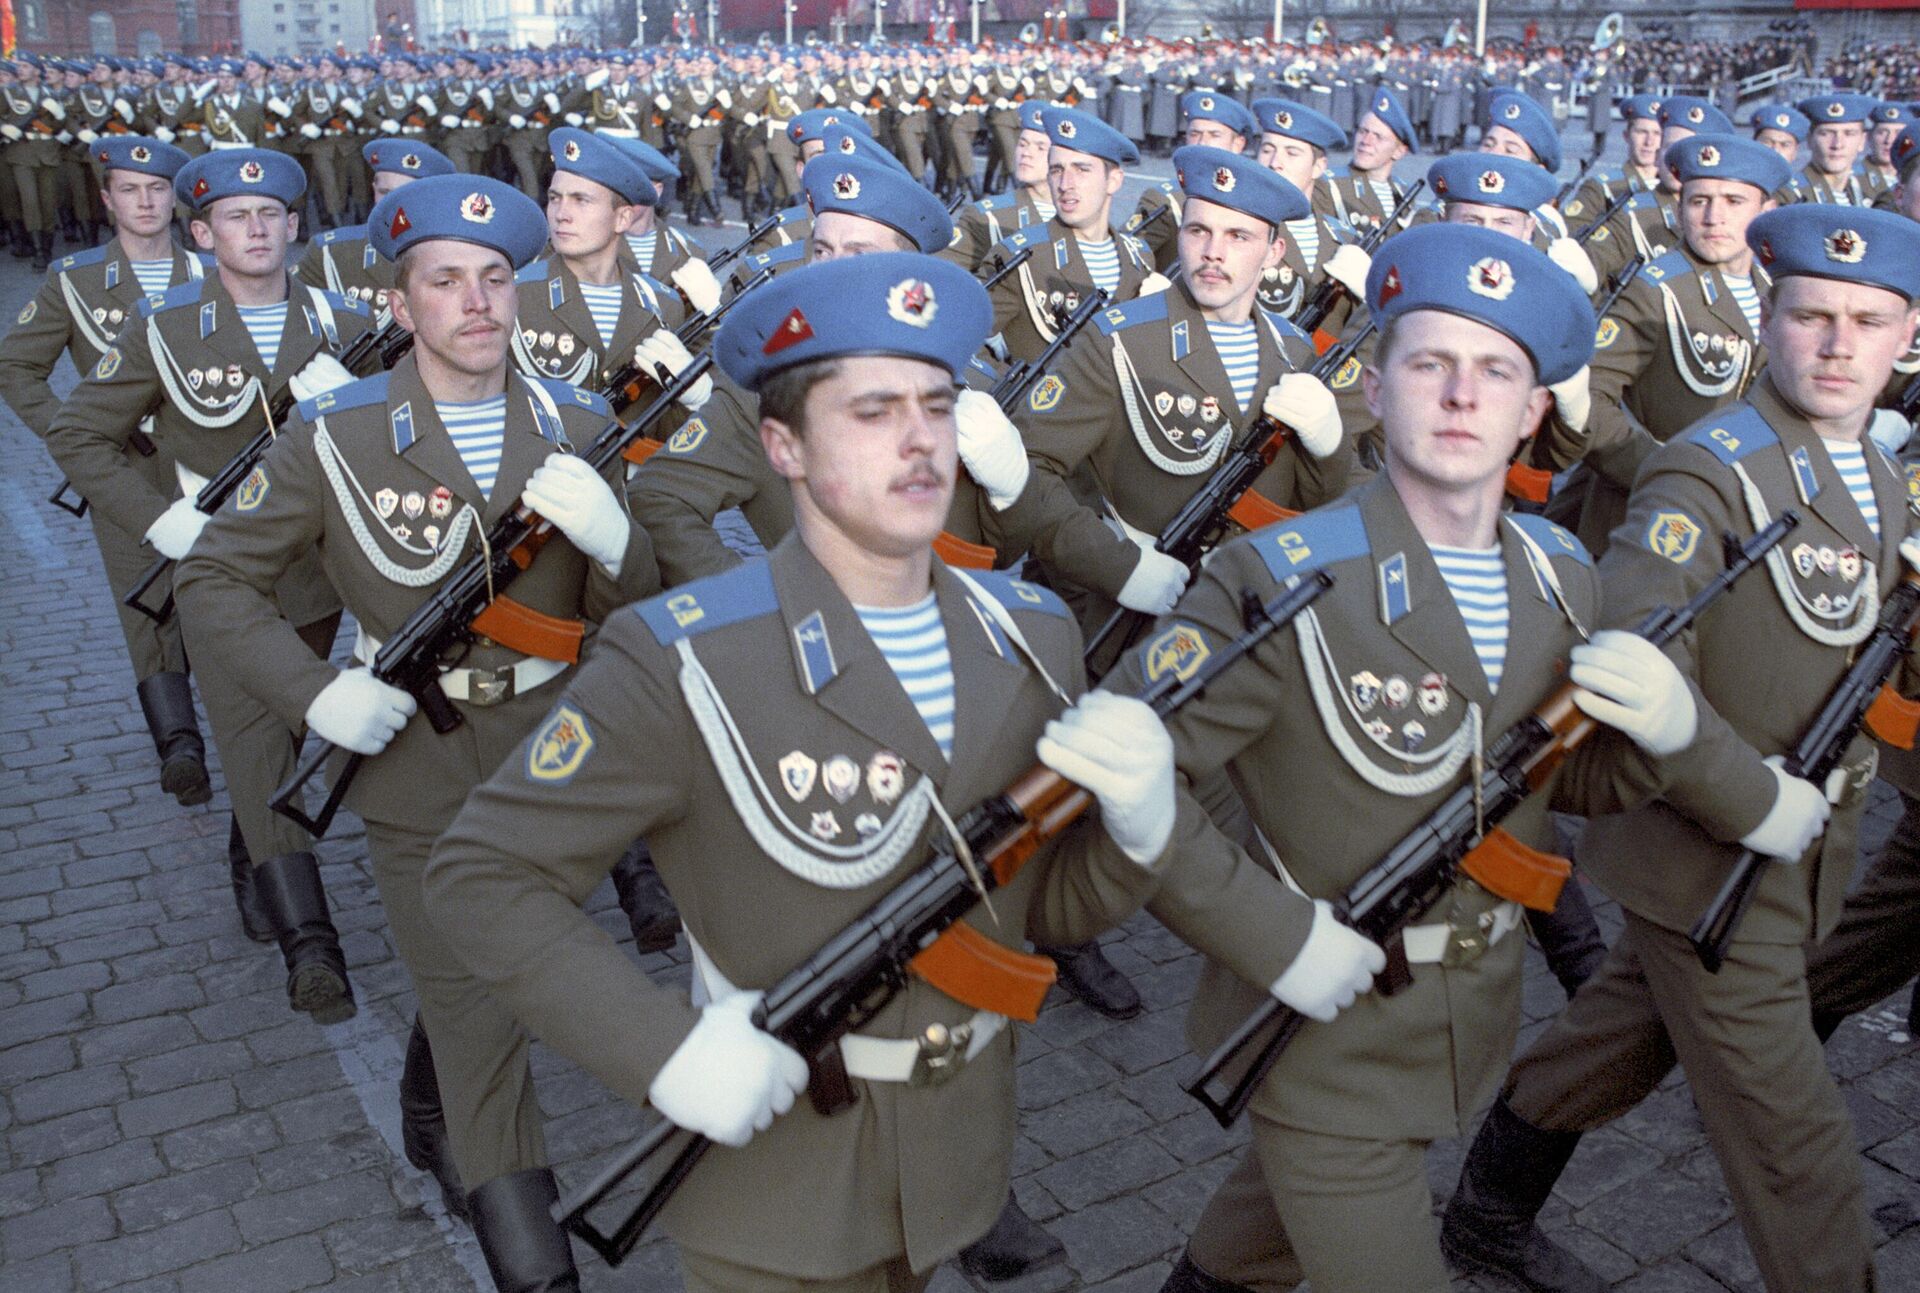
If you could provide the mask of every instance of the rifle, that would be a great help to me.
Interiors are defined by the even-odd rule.
[[[816,1072],[844,1036],[871,1020],[902,987],[909,972],[928,970],[919,957],[993,889],[1009,883],[1036,848],[1066,830],[1090,805],[1089,793],[1038,763],[1000,792],[960,817],[957,829],[976,866],[945,849],[913,871],[766,992],[753,1014],[753,1023],[807,1058]],[[611,1266],[618,1266],[710,1146],[707,1139],[661,1119],[582,1189],[554,1204],[554,1219],[580,1237]],[[1203,692],[1218,675],[1291,620],[1332,585],[1332,576],[1321,572],[1290,583],[1276,598],[1263,604],[1250,589],[1242,594],[1243,634],[1218,649],[1185,679],[1176,670],[1152,683],[1140,697],[1163,718]],[[595,1226],[586,1214],[678,1135],[687,1139],[662,1176],[626,1218],[608,1232]],[[821,1113],[832,1113],[852,1102],[853,1094],[843,1076],[838,1084],[810,1082],[810,1093]],[[937,1024],[920,1041],[930,1063],[949,1062],[956,1039]]]
[[[1107,305],[1111,295],[1104,289],[1094,288],[1072,313],[1060,322],[1054,337],[1041,352],[1032,359],[1011,365],[989,392],[1003,412],[1008,412],[1019,403],[1081,330]]]
[[[782,218],[777,210],[749,229],[741,242],[720,252],[708,262],[710,270],[716,273],[747,252],[749,247],[779,226]]]
[[[1574,242],[1583,244],[1598,230],[1605,225],[1637,195],[1630,189],[1623,192],[1609,203],[1607,207],[1590,223],[1582,227],[1580,231],[1571,235]]]
[[[1525,872],[1526,905],[1544,910],[1552,908],[1569,869],[1565,861],[1536,853],[1502,830],[1486,831],[1529,797],[1598,726],[1573,703],[1577,687],[1568,681],[1485,752],[1483,774],[1455,791],[1344,891],[1332,906],[1339,919],[1389,951],[1387,968],[1381,976],[1381,994],[1390,995],[1412,982],[1401,936],[1405,929],[1444,895],[1462,870],[1502,897],[1509,897],[1479,877]],[[1183,1088],[1206,1108],[1223,1127],[1231,1127],[1308,1018],[1271,996],[1211,1053]],[[1743,544],[1726,534],[1726,568],[1680,609],[1656,608],[1634,631],[1658,647],[1674,639],[1799,523],[1791,510]],[[1208,1088],[1261,1033],[1273,1030],[1246,1070],[1222,1097]]]
[[[1853,662],[1781,765],[1783,771],[1822,787],[1863,725],[1870,725],[1892,745],[1912,749],[1914,732],[1910,717],[1900,733],[1883,732],[1883,722],[1911,706],[1894,693],[1880,694],[1888,677],[1908,653],[1920,618],[1920,574],[1909,569],[1885,602],[1873,633],[1856,651]],[[1772,858],[1744,848],[1717,894],[1687,933],[1701,965],[1710,973],[1719,972],[1737,929],[1753,901]]]
[[[1191,570],[1224,537],[1232,520],[1230,513],[1264,470],[1274,461],[1290,433],[1288,428],[1262,412],[1242,442],[1229,451],[1203,486],[1189,498],[1155,541],[1155,550],[1179,560]],[[1125,650],[1141,627],[1151,622],[1153,616],[1117,606],[1088,642],[1082,658],[1090,669],[1115,631],[1127,626],[1118,650]],[[1371,318],[1352,336],[1319,359],[1309,373],[1323,382],[1330,380],[1372,334],[1376,326]]]
[[[1920,375],[1915,375],[1904,388],[1895,406],[1911,425],[1915,417],[1920,415]]]
[[[382,645],[369,669],[376,679],[412,694],[438,734],[457,729],[465,719],[439,686],[440,661],[473,642],[473,622],[525,570],[556,531],[552,524],[522,504],[496,523],[484,537],[479,551],[465,559]],[[612,418],[580,457],[603,475],[615,458],[672,408],[713,363],[711,354],[701,354],[661,389],[660,393],[630,426]],[[320,811],[309,818],[301,802],[303,785],[323,766],[336,747],[322,739],[269,801],[272,808],[307,830],[316,840],[323,837],[365,756],[350,754]]]
[[[266,408],[266,425],[196,493],[194,508],[206,515],[213,516],[251,473],[277,437],[277,427],[285,421],[297,402],[290,388]],[[163,603],[156,609],[145,604],[144,596],[173,563],[171,558],[157,557],[122,599],[121,603],[158,623],[164,623],[172,613],[175,601],[170,587]],[[410,347],[412,336],[391,319],[381,330],[367,330],[341,353],[338,361],[349,371],[379,350],[385,363],[384,348],[397,333]],[[265,403],[265,387],[260,392]]]
[[[1596,310],[1596,318],[1605,319],[1627,287],[1636,277],[1648,261],[1644,253],[1637,253],[1634,257],[1621,267],[1613,279],[1607,294]]]
[[[1326,276],[1305,303],[1294,322],[1304,332],[1311,336],[1317,332],[1346,288],[1337,280]],[[1410,186],[1387,219],[1361,239],[1358,246],[1370,256],[1395,229],[1402,217],[1425,189],[1428,182],[1423,177]]]
[[[1596,152],[1583,169],[1557,192],[1550,205],[1556,208],[1571,194],[1577,193],[1588,177],[1594,170],[1600,159],[1600,155]]]
[[[950,217],[954,216],[962,206],[972,199],[972,194],[963,186],[947,203],[945,209],[946,214]]]
[[[983,288],[989,292],[993,291],[1001,282],[1030,258],[1034,249],[1029,246],[1023,248],[1003,265],[982,282]]]

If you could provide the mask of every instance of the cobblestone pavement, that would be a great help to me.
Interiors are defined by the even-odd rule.
[[[88,528],[44,503],[57,477],[43,450],[10,414],[0,416],[0,528],[7,558],[0,582],[0,1069],[0,1284],[6,1291],[461,1290],[489,1287],[469,1230],[447,1218],[429,1181],[402,1160],[395,1087],[414,1000],[377,902],[357,822],[346,820],[321,852],[361,1007],[353,1021],[325,1029],[287,1012],[277,954],[242,937],[224,877],[225,792],[208,809],[180,810],[162,792]],[[1067,1245],[1068,1262],[997,1289],[1153,1290],[1239,1146],[1177,1089],[1191,1065],[1180,1030],[1198,959],[1144,916],[1109,937],[1108,953],[1139,987],[1147,1010],[1116,1025],[1057,995],[1033,1028],[1022,1028],[1016,1191],[1025,1207]],[[1587,1139],[1551,1204],[1546,1224],[1625,1291],[1683,1293],[1759,1287],[1686,1087],[1677,1078],[1626,1120]],[[1904,1032],[1904,997],[1847,1023],[1827,1049],[1854,1116],[1880,1248],[1882,1289],[1920,1291],[1920,1046]],[[536,1050],[539,1093],[563,1183],[578,1183],[635,1133],[641,1118],[574,1067]],[[580,1249],[587,1289],[678,1290],[671,1248],[654,1241],[615,1274]],[[1558,988],[1530,953],[1523,1044],[1563,1002]],[[35,286],[23,263],[0,256],[0,318],[11,318]],[[1445,1142],[1429,1158],[1436,1198],[1453,1188],[1461,1147]],[[1883,787],[1874,803],[1866,841],[1878,849],[1896,809]],[[612,934],[629,937],[604,885],[590,909]],[[644,960],[653,973],[684,980],[684,948]],[[935,1279],[938,1293],[964,1293],[970,1284],[950,1268]]]

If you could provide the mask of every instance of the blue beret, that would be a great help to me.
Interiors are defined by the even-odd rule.
[[[1894,292],[1911,301],[1920,297],[1920,224],[1892,211],[1802,202],[1761,214],[1750,223],[1745,237],[1762,265],[1775,280],[1797,275],[1868,284]]]
[[[1020,128],[1046,134],[1047,129],[1044,120],[1044,111],[1053,106],[1050,102],[1040,99],[1029,99],[1019,105]]]
[[[736,383],[753,390],[776,372],[810,361],[862,354],[894,355],[923,360],[958,374],[993,331],[993,309],[986,291],[967,270],[951,262],[918,253],[898,252],[866,255],[806,265],[773,280],[743,297],[727,316],[714,339],[713,352],[722,370]]]
[[[658,186],[679,177],[679,167],[657,148],[639,139],[608,136],[611,141],[634,159]]]
[[[1509,89],[1495,90],[1489,101],[1489,129],[1494,126],[1504,127],[1519,135],[1534,154],[1536,161],[1550,171],[1558,171],[1562,158],[1558,129],[1551,116],[1536,102],[1525,94]]]
[[[1750,123],[1756,134],[1763,129],[1770,129],[1789,134],[1798,142],[1806,141],[1810,123],[1806,116],[1791,105],[1783,104],[1763,105],[1754,112]]]
[[[238,77],[243,74],[244,68],[240,61],[232,58],[218,58],[211,62],[209,70],[219,75],[230,75]]]
[[[1413,227],[1387,241],[1375,255],[1367,282],[1368,306],[1380,326],[1413,310],[1434,309],[1479,321],[1507,335],[1533,358],[1539,384],[1552,384],[1570,377],[1590,360],[1597,325],[1592,306],[1573,276],[1526,242],[1487,228],[1439,223]]]
[[[1884,102],[1875,105],[1869,115],[1869,120],[1873,125],[1888,124],[1905,124],[1914,118],[1905,104],[1893,102]]]
[[[105,169],[131,171],[171,180],[191,159],[190,155],[178,147],[139,135],[117,134],[100,137],[94,144],[94,157]]]
[[[1813,126],[1867,121],[1878,101],[1867,95],[1843,92],[1827,95],[1814,96],[1798,101],[1795,106],[1808,117]]]
[[[810,209],[815,216],[828,212],[847,213],[880,223],[905,235],[922,252],[935,253],[946,249],[952,241],[953,225],[938,197],[903,171],[863,157],[825,153],[808,164],[802,179]]]
[[[1696,134],[1676,142],[1666,149],[1664,159],[1667,170],[1682,183],[1692,180],[1713,179],[1743,182],[1755,186],[1768,196],[1789,182],[1793,173],[1792,165],[1778,153],[1765,145],[1733,134]]]
[[[607,188],[627,204],[654,205],[658,197],[656,186],[638,159],[619,147],[610,139],[582,129],[563,126],[552,131],[547,139],[555,171],[577,175]]]
[[[1397,92],[1387,86],[1375,86],[1367,110],[1377,118],[1405,144],[1410,148],[1417,147],[1417,137],[1406,108]]]
[[[1091,114],[1070,108],[1050,106],[1043,113],[1043,120],[1051,141],[1054,145],[1088,154],[1118,165],[1131,165],[1139,162],[1139,154],[1135,145],[1123,134]]]
[[[845,123],[836,122],[825,129],[821,135],[826,145],[822,153],[832,153],[844,157],[856,157],[894,169],[904,178],[909,175],[903,163],[891,152],[869,135],[848,127]]]
[[[1428,182],[1435,195],[1448,202],[1479,204],[1530,212],[1551,202],[1559,188],[1552,175],[1536,163],[1495,153],[1456,153],[1439,159],[1428,169]]]
[[[394,190],[374,206],[368,221],[369,240],[376,253],[390,262],[420,242],[443,239],[473,243],[500,251],[516,271],[538,256],[547,242],[548,229],[543,209],[516,188],[488,177],[456,173],[420,180]]]
[[[298,160],[287,154],[256,148],[214,150],[192,159],[173,176],[176,199],[197,213],[219,199],[240,196],[269,196],[292,208],[306,191],[306,176]]]
[[[1278,228],[1287,220],[1303,219],[1311,214],[1311,202],[1292,183],[1247,155],[1214,147],[1189,145],[1175,150],[1172,159],[1178,181],[1188,199],[1200,199],[1242,212]]]
[[[1197,119],[1214,121],[1226,126],[1244,139],[1250,139],[1258,130],[1251,112],[1237,100],[1215,90],[1194,90],[1181,96],[1179,106],[1183,117],[1189,121]]]
[[[1908,163],[1920,154],[1920,137],[1916,137],[1914,124],[1910,123],[1895,136],[1888,149],[1890,161],[1900,174],[1901,182],[1906,182]]]
[[[834,108],[816,108],[804,111],[790,120],[787,129],[791,141],[797,145],[822,137],[826,126],[834,124],[848,124],[858,131],[871,135],[871,129],[859,115],[849,110]]]
[[[1618,106],[1624,121],[1645,120],[1659,122],[1664,102],[1663,98],[1656,94],[1636,94],[1619,101]]]
[[[436,149],[428,145],[412,141],[381,138],[366,143],[361,150],[365,162],[374,173],[389,173],[409,176],[417,179],[453,173],[457,169],[452,161]]]
[[[1666,100],[1661,117],[1662,125],[1691,130],[1697,133],[1734,134],[1734,126],[1725,113],[1704,97],[1686,95],[1673,95]]]
[[[1344,148],[1348,145],[1347,134],[1330,118],[1293,100],[1282,98],[1261,98],[1253,101],[1252,108],[1261,131],[1300,140],[1326,151]]]

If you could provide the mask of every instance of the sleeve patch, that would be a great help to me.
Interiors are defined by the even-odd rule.
[[[1047,412],[1056,407],[1063,396],[1066,388],[1064,381],[1057,375],[1049,374],[1031,391],[1028,401],[1029,407],[1033,412]]]
[[[1596,331],[1595,340],[1595,347],[1602,350],[1610,348],[1618,338],[1620,331],[1620,325],[1614,318],[1608,317],[1601,321]]]
[[[26,325],[36,316],[38,303],[37,298],[28,301],[18,315],[16,321],[17,325]]]
[[[102,355],[92,375],[95,380],[105,380],[111,378],[121,366],[122,354],[117,346],[109,349]]]
[[[1363,366],[1358,356],[1349,356],[1337,371],[1330,384],[1330,388],[1337,391],[1351,389],[1359,379]]]
[[[527,775],[531,780],[551,784],[563,784],[570,780],[585,763],[596,741],[583,714],[570,705],[561,704],[535,734],[529,745],[527,759]]]
[[[1140,659],[1144,676],[1150,684],[1170,675],[1180,682],[1188,681],[1212,653],[1201,630],[1192,625],[1181,622],[1173,625],[1142,647]]]
[[[1656,513],[1649,526],[1646,537],[1647,545],[1652,552],[1676,564],[1687,564],[1696,552],[1701,531],[1699,524],[1682,512],[1666,511]]]
[[[702,418],[694,417],[681,426],[669,439],[666,446],[667,452],[677,454],[690,453],[701,445],[708,434],[709,427]]]
[[[263,466],[257,464],[252,472],[242,481],[234,496],[236,511],[244,513],[256,510],[267,498],[270,488],[270,483]]]

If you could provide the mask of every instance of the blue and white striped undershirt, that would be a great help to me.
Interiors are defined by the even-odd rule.
[[[1032,199],[1032,205],[1041,222],[1049,222],[1053,220],[1058,212],[1054,204],[1036,199]]]
[[[1503,672],[1508,640],[1509,616],[1507,583],[1502,553],[1498,546],[1483,550],[1429,544],[1431,553],[1462,617],[1491,692],[1497,693]]]
[[[1110,237],[1100,242],[1090,242],[1076,239],[1094,285],[1109,292],[1117,290],[1120,279],[1119,244],[1116,239]]]
[[[947,635],[932,591],[909,608],[854,607],[855,611],[916,708],[947,760],[952,758],[954,733],[955,687]]]
[[[1392,213],[1397,204],[1391,180],[1369,180],[1367,182],[1380,205],[1383,217]]]
[[[1285,222],[1288,237],[1300,250],[1306,266],[1310,270],[1317,266],[1319,254],[1319,234],[1316,219],[1309,217]]]
[[[1760,319],[1760,305],[1758,296],[1750,277],[1741,278],[1723,272],[1722,277],[1752,330],[1757,331]]]
[[[130,262],[143,293],[150,294],[165,291],[170,285],[173,266],[172,259],[149,261],[134,261]]]
[[[505,403],[505,393],[486,400],[468,403],[435,403],[435,409],[468,471],[485,496],[489,498],[498,473],[503,451]]]
[[[1880,520],[1865,453],[1861,442],[1835,440],[1822,437],[1822,441],[1833,464],[1875,536],[1880,535]]]
[[[657,231],[650,231],[643,234],[627,234],[627,242],[634,255],[642,273],[651,275],[658,235]]]
[[[1209,320],[1207,327],[1230,381],[1236,401],[1243,412],[1247,409],[1254,394],[1259,365],[1259,348],[1258,325],[1251,320],[1238,324]]]
[[[269,306],[237,306],[238,313],[248,330],[257,352],[269,372],[276,365],[279,345],[286,324],[288,304],[283,301]]]
[[[604,286],[580,282],[579,287],[604,345],[610,345],[619,322],[624,292],[624,284],[619,282]]]

